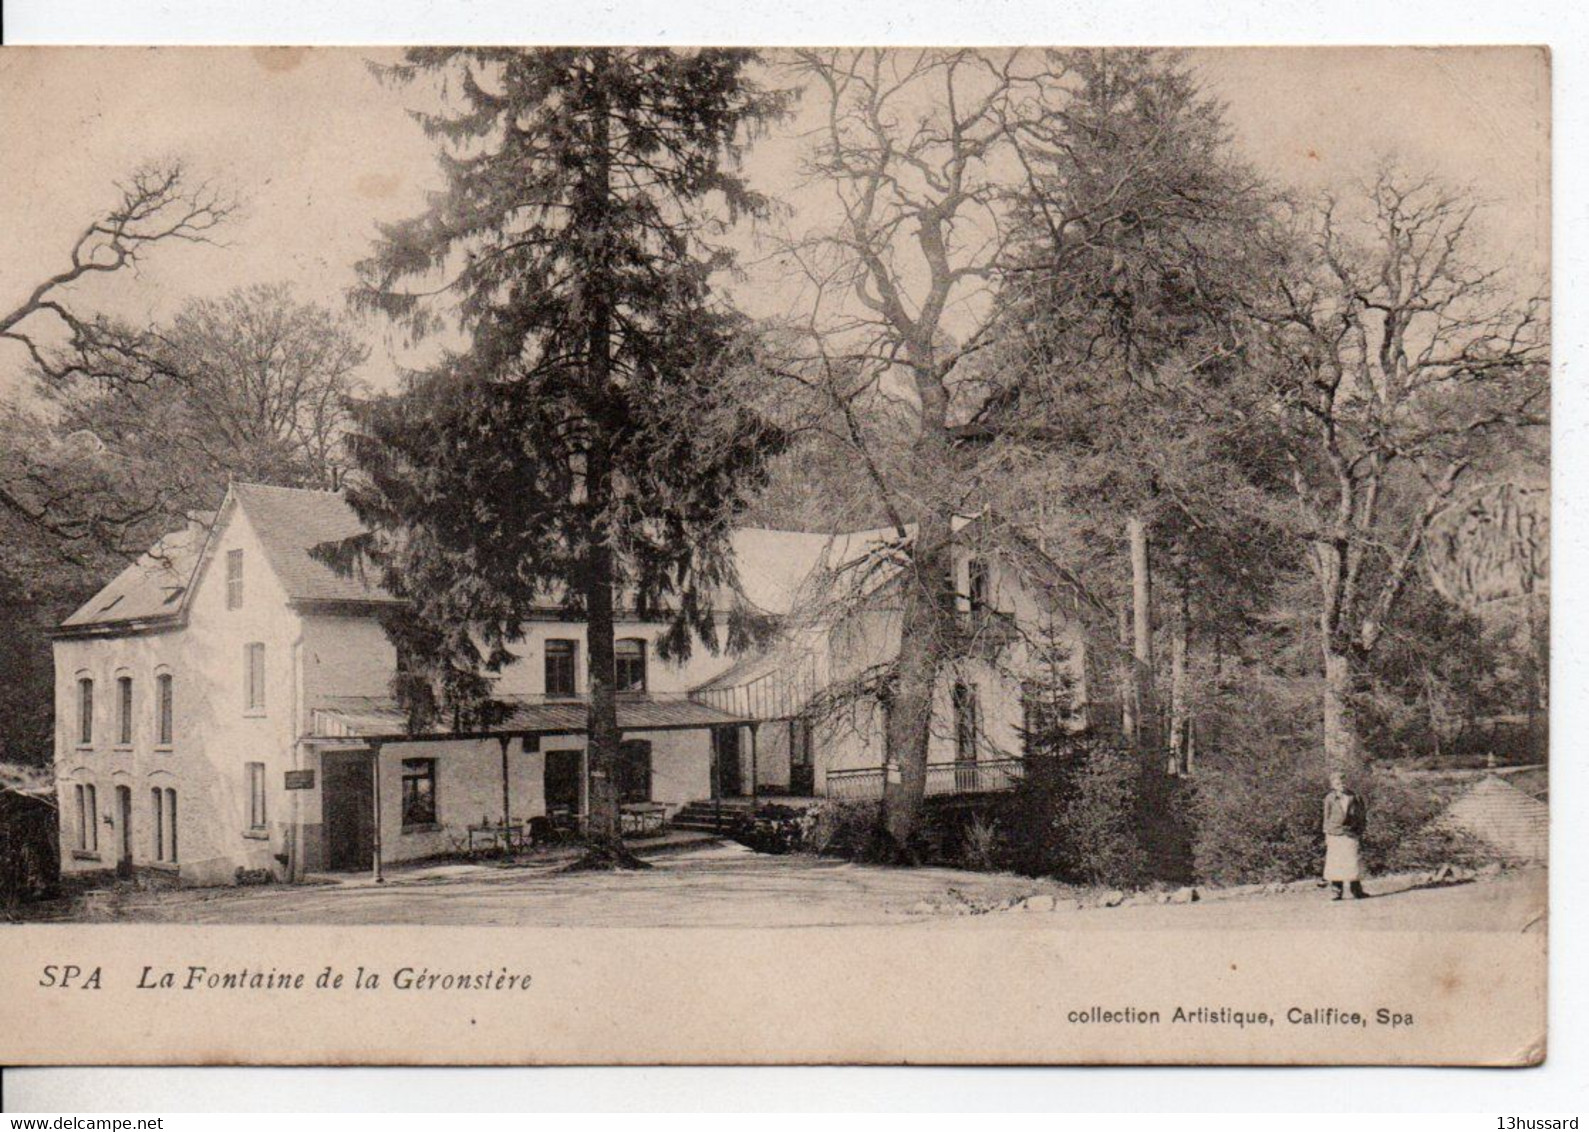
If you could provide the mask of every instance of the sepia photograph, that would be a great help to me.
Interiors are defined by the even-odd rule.
[[[1004,48],[438,47],[0,49],[0,772],[0,1061],[117,1063],[1102,1062],[1537,1064],[1544,1058],[1550,768],[1551,57],[1543,47]]]

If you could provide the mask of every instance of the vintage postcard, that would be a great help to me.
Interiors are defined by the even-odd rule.
[[[1550,61],[1544,48],[52,48],[0,50],[0,846],[0,1064],[1098,1063],[1535,1065],[1545,1057],[1549,764]]]

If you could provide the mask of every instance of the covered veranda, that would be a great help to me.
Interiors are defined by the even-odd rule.
[[[329,697],[311,709],[311,730],[299,743],[298,770],[319,770],[318,782],[292,794],[294,832],[289,870],[293,880],[302,879],[307,865],[347,871],[361,858],[379,881],[386,863],[459,850],[466,830],[471,848],[476,834],[497,835],[504,847],[523,836],[533,817],[561,818],[583,831],[589,818],[592,774],[587,745],[589,704],[584,698],[503,697],[503,716],[489,727],[410,732],[405,712],[391,697]],[[757,722],[687,696],[618,697],[617,720],[626,763],[620,766],[625,829],[656,828],[673,811],[719,787],[722,776],[715,762],[718,749],[738,748],[738,735],[747,732],[752,784],[756,781]],[[736,737],[732,745],[719,741],[724,732]]]

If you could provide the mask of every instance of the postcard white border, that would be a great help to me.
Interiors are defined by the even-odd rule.
[[[1428,0],[1310,4],[1239,0],[1194,5],[1167,0],[1107,4],[1002,0],[921,0],[908,4],[858,4],[851,0],[679,0],[581,5],[492,0],[440,6],[428,0],[247,3],[236,0],[9,0],[5,36],[10,43],[300,43],[598,41],[789,43],[1054,42],[1195,44],[1548,43],[1554,52],[1556,384],[1554,563],[1558,596],[1553,623],[1553,732],[1564,749],[1567,736],[1589,734],[1589,697],[1570,698],[1570,690],[1589,688],[1589,607],[1571,599],[1589,577],[1589,530],[1584,489],[1589,472],[1589,394],[1578,374],[1589,361],[1585,335],[1589,153],[1584,143],[1589,107],[1583,76],[1589,57],[1589,19],[1579,4],[1515,0],[1482,8]],[[37,1084],[41,1096],[67,1086],[130,1109],[137,1095],[159,1107],[291,1108],[402,1105],[558,1108],[607,1091],[617,1073],[631,1098],[649,1097],[668,1107],[806,1108],[812,1105],[1015,1108],[1042,1104],[1077,1111],[1136,1109],[1186,1110],[1583,1111],[1589,1096],[1589,973],[1574,959],[1588,934],[1589,766],[1565,749],[1552,774],[1553,846],[1550,1061],[1533,1071],[1144,1069],[1080,1070],[625,1070],[443,1071],[341,1070],[330,1074],[315,1070],[41,1070],[7,1073],[8,1108]]]

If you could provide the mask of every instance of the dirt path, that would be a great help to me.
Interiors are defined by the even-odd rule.
[[[1076,909],[1077,892],[1050,882],[946,869],[891,869],[826,859],[762,856],[736,845],[715,845],[658,857],[649,871],[611,874],[563,874],[547,864],[525,868],[450,866],[400,873],[379,887],[362,877],[335,885],[119,893],[91,898],[84,912],[89,919],[200,923],[387,924],[619,927],[806,927],[834,925],[952,926],[959,929],[1151,930],[1155,928],[1518,931],[1541,919],[1545,897],[1545,871],[1533,870],[1442,888],[1408,889],[1406,881],[1368,884],[1383,895],[1358,903],[1331,904],[1318,889],[1182,905],[1150,905]],[[1034,894],[1056,896],[1058,911],[955,913],[1004,905]]]

